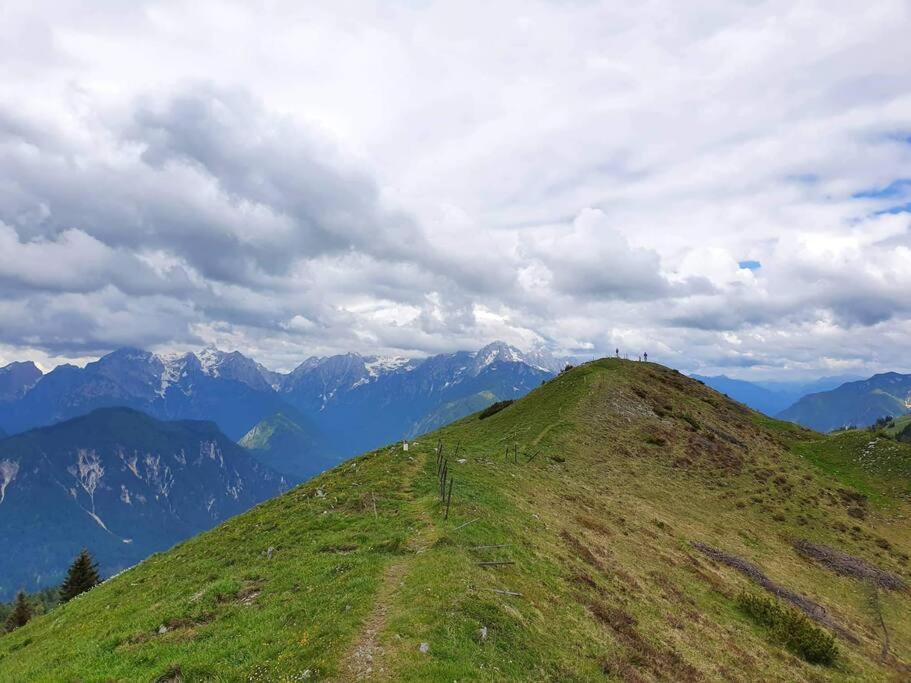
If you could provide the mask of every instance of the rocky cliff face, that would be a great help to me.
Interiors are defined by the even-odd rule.
[[[206,529],[280,492],[285,486],[283,478],[260,463],[225,436],[210,422],[161,422],[130,409],[109,408],[50,427],[13,436],[0,443],[0,513],[4,552],[0,558],[0,597],[7,598],[20,588],[34,589],[60,581],[69,562],[83,545],[92,549],[106,574],[114,573],[193,534]]]

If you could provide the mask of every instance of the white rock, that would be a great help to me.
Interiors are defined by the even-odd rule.
[[[420,652],[425,653],[429,652],[429,644],[426,642],[422,642],[419,648]]]
[[[488,630],[486,626],[481,626],[479,633],[481,642],[486,641],[488,634]]]
[[[159,634],[163,634],[167,632],[168,628],[163,624],[159,626],[158,632]]]

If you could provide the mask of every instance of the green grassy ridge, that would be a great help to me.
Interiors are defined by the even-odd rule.
[[[864,494],[877,505],[890,507],[901,501],[911,502],[911,444],[901,443],[866,429],[853,429],[834,433],[823,439],[800,441],[793,443],[794,452],[803,457],[850,488]]]
[[[252,428],[238,443],[242,446],[249,449],[265,449],[269,447],[270,441],[277,431],[284,430],[294,434],[307,435],[306,431],[297,422],[281,412],[263,420]]]
[[[795,537],[825,543],[908,577],[909,528],[897,518],[909,508],[900,500],[885,513],[870,505],[860,520],[838,492],[845,482],[795,451],[799,443],[826,444],[825,437],[760,416],[661,366],[612,359],[587,364],[560,376],[488,419],[465,418],[413,443],[408,453],[391,446],[350,461],[294,490],[146,562],[0,640],[0,680],[152,680],[178,668],[185,680],[296,680],[351,679],[354,655],[373,623],[377,632],[369,642],[378,678],[392,680],[639,680],[748,679],[761,669],[766,680],[890,680],[911,657],[911,626],[903,616],[911,606],[907,594],[881,596],[896,662],[881,664],[877,627],[865,587],[800,558],[790,546]],[[815,599],[858,636],[860,645],[840,644],[840,656],[833,667],[813,666],[791,655],[737,609],[737,596],[752,585],[744,577],[695,553],[689,544],[698,539],[759,564],[775,581]],[[436,493],[434,449],[439,439],[464,462],[448,461],[455,482],[450,518],[445,520]],[[516,564],[487,569],[476,563],[488,559],[510,560]],[[518,445],[519,464],[505,461],[506,448]],[[508,548],[473,551],[474,546],[508,544]]]
[[[458,400],[444,404],[425,416],[411,427],[410,431],[412,435],[419,436],[445,425],[470,413],[474,413],[487,407],[497,401],[497,396],[493,392],[485,390]]]
[[[901,432],[911,424],[911,414],[904,414],[894,417],[890,426],[883,431],[889,436],[894,437],[898,436]]]

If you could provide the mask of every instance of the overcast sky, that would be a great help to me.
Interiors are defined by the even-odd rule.
[[[571,354],[604,355],[617,348],[690,371],[767,378],[911,369],[907,356],[911,329],[911,6],[906,0],[618,2],[554,1],[269,2],[255,10],[250,2],[0,1],[0,363],[31,357],[46,366],[90,358],[125,344],[163,351],[216,345],[239,350],[276,369],[290,369],[308,355],[347,351],[417,355],[478,347],[494,339]]]

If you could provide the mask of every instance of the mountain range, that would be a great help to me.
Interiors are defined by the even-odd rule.
[[[779,413],[779,417],[823,432],[851,426],[862,427],[872,425],[877,419],[888,416],[898,417],[911,411],[911,375],[891,372],[874,375],[868,379],[845,383],[832,390],[806,395],[789,408]]]
[[[114,574],[148,556],[245,510],[287,488],[285,480],[220,432],[214,423],[201,421],[162,422],[129,408],[102,408],[80,417],[0,440],[0,588],[0,597],[8,598],[21,587],[32,590],[61,582],[67,565],[83,546],[91,548],[105,575]]]
[[[298,483],[335,465],[353,452],[414,436],[500,400],[520,397],[553,375],[560,362],[537,355],[529,356],[499,341],[476,352],[459,352],[422,359],[384,358],[352,354],[307,359],[290,373],[276,373],[237,352],[227,353],[216,350],[165,356],[130,348],[117,350],[82,368],[66,364],[44,374],[31,362],[15,363],[0,369],[0,430],[13,434],[0,441],[0,518],[3,522],[7,562],[0,561],[0,596],[23,586],[34,588],[56,583],[75,549],[87,544],[96,552],[105,573],[112,573],[254,504],[284,485]],[[190,455],[216,444],[218,467]],[[222,498],[236,486],[224,478],[232,476],[246,482],[232,502]]]
[[[690,375],[695,379],[701,381],[708,386],[735,399],[756,410],[774,416],[789,407],[808,394],[834,389],[844,383],[861,379],[861,377],[850,375],[824,377],[810,381],[792,381],[752,382],[728,377],[724,375],[714,376]]]
[[[0,680],[529,681],[907,681],[911,672],[911,526],[911,446],[861,430],[825,435],[766,417],[662,365],[604,358],[562,373],[492,415],[472,414],[411,442],[407,453],[397,443],[364,454],[126,571],[0,638]]]
[[[200,358],[191,353],[173,357],[163,357],[142,350],[126,348],[110,353],[82,368],[71,365],[63,365],[31,381],[30,385],[19,390],[19,395],[0,406],[0,426],[9,433],[15,433],[69,419],[102,407],[130,407],[160,419],[202,419],[214,421],[232,439],[239,439],[255,422],[280,410],[285,404],[266,382],[254,362],[236,353],[202,354]]]
[[[561,368],[562,362],[539,353],[527,354],[501,342],[494,342],[478,351],[436,355],[425,359],[387,358],[354,354],[308,358],[290,373],[276,373],[237,352],[228,353],[210,348],[202,352],[163,356],[133,348],[120,349],[84,366],[61,365],[45,375],[32,363],[14,363],[0,370],[0,429],[11,434],[73,418],[100,407],[127,406],[162,420],[185,419],[211,419],[229,437],[238,441],[264,421],[274,420],[276,415],[292,416],[308,435],[306,443],[310,451],[301,455],[337,460],[360,450],[412,435],[442,405],[452,406],[448,414],[461,417],[480,403],[519,397]],[[465,401],[463,413],[456,407]]]

